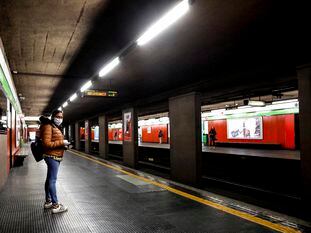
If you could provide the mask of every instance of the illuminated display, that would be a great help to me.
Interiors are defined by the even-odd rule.
[[[230,139],[263,139],[262,117],[251,117],[249,118],[228,119],[227,120],[227,138]]]
[[[84,96],[95,97],[116,97],[118,96],[118,92],[117,91],[113,91],[109,90],[110,91],[93,90],[87,90],[84,92]]]

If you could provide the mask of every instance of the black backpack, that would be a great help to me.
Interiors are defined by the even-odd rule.
[[[31,143],[31,150],[34,157],[37,162],[41,161],[43,158],[43,147],[41,138],[37,137],[36,137],[35,141]]]

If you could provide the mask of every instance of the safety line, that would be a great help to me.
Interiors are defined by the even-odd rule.
[[[268,221],[238,210],[233,209],[210,201],[182,191],[176,189],[168,186],[146,178],[129,172],[117,167],[105,163],[100,161],[81,154],[70,149],[70,152],[78,156],[96,163],[109,168],[123,173],[130,176],[141,180],[159,187],[176,194],[200,203],[233,215],[258,224],[280,232],[287,233],[302,233],[299,230]]]

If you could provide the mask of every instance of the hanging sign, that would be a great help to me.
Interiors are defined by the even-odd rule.
[[[89,97],[116,97],[118,96],[118,92],[117,91],[107,90],[86,90],[83,95]]]

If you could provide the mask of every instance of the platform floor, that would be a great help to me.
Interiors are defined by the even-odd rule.
[[[300,151],[296,150],[278,150],[256,149],[242,148],[222,147],[215,147],[203,146],[201,151],[205,152],[223,154],[233,155],[246,156],[260,157],[267,158],[283,159],[296,160],[300,160]]]
[[[60,201],[69,206],[69,211],[65,213],[54,215],[48,210],[43,210],[44,194],[43,186],[46,174],[46,166],[43,161],[36,163],[32,157],[28,156],[25,160],[24,165],[13,169],[4,188],[0,193],[0,232],[6,233],[15,232],[119,232],[262,232],[276,232],[270,228],[211,207],[172,192],[166,189],[122,172],[78,156],[70,152],[66,152],[64,160],[61,164],[57,188]]]
[[[292,160],[300,160],[300,151],[298,150],[283,150],[261,149],[240,148],[228,147],[219,147],[221,146],[214,147],[206,146],[202,145],[202,152],[203,152],[232,155],[245,156],[259,157],[266,158],[285,159]],[[168,144],[150,143],[145,143],[139,142],[139,146],[141,147],[158,148],[166,149],[170,149],[170,145]],[[122,145],[122,142],[118,141],[109,141],[109,144],[118,144]]]

